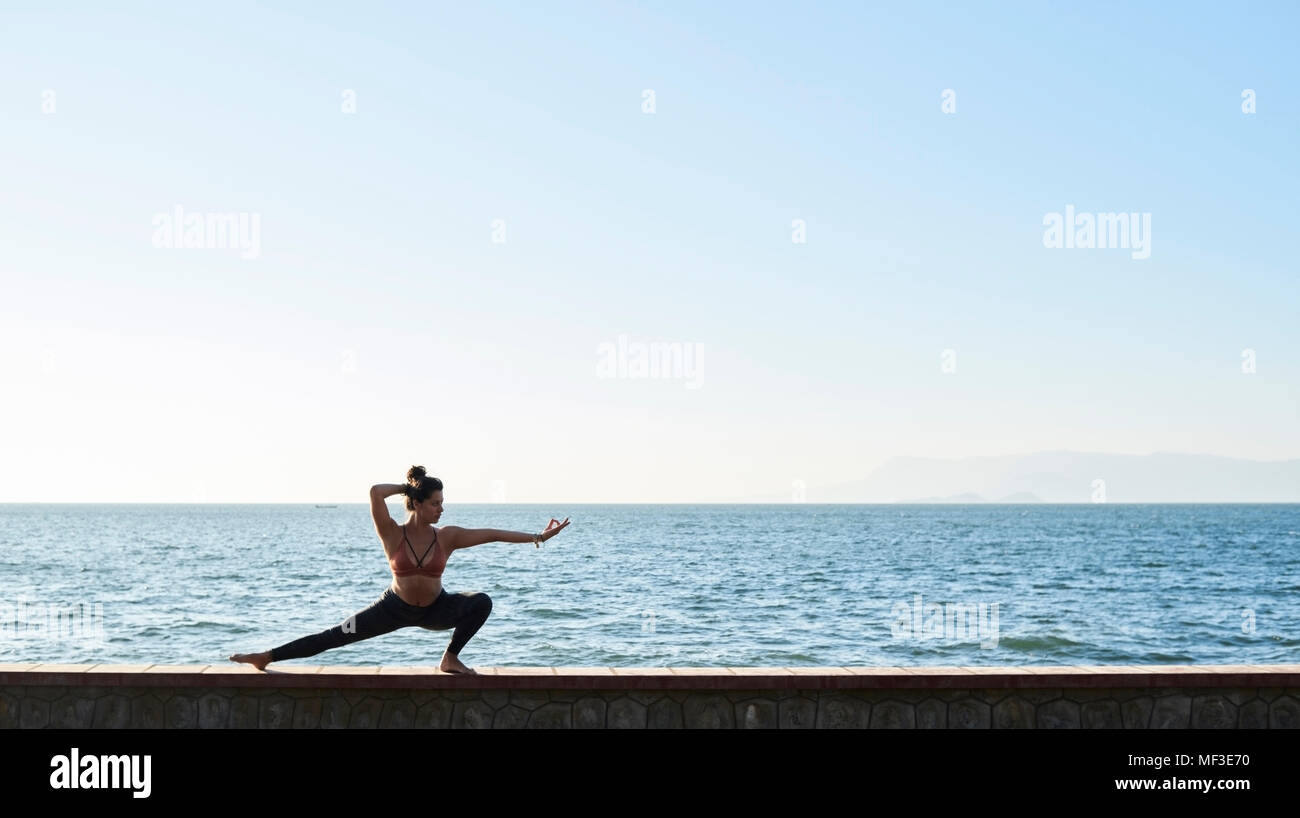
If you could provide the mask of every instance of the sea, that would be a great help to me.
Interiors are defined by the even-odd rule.
[[[539,548],[530,543],[489,543],[453,552],[442,578],[447,592],[485,592],[494,600],[491,616],[460,654],[469,666],[711,667],[1200,664],[1300,663],[1300,504],[795,505],[484,504],[448,506],[439,524],[538,532],[553,517],[571,517],[571,526]],[[392,579],[367,503],[349,504],[0,504],[0,662],[175,664],[224,664],[232,652],[256,652],[339,625],[375,601]],[[452,632],[408,627],[283,665],[437,665]]]

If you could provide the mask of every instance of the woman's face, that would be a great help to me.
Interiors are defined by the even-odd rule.
[[[431,523],[436,523],[442,514],[443,508],[443,492],[440,490],[434,492],[431,496],[417,507],[420,513],[421,518]]]

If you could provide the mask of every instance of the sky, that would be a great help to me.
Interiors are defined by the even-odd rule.
[[[725,502],[755,496],[858,479],[894,456],[962,457],[1052,451],[1200,453],[1269,460],[1300,457],[1300,287],[1295,252],[1300,104],[1296,4],[867,4],[633,3],[112,4],[6,2],[0,15],[0,502],[364,502],[371,484],[401,481],[414,463],[443,479],[445,502]],[[1135,213],[1150,220],[1145,248],[1046,246],[1048,220],[1069,207],[1077,214]],[[247,227],[230,242],[202,227],[225,214]],[[652,373],[636,365],[658,349],[677,356]]]

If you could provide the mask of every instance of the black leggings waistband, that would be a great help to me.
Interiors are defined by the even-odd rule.
[[[395,604],[398,607],[407,609],[413,612],[418,611],[427,611],[431,608],[439,603],[448,592],[445,587],[441,588],[438,596],[428,606],[416,606],[406,602],[389,586],[381,595],[380,600]]]

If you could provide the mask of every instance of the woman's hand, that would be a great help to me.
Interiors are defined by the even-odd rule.
[[[545,530],[539,536],[540,541],[544,542],[557,534],[569,524],[570,521],[568,516],[562,523],[554,518],[551,518]]]

